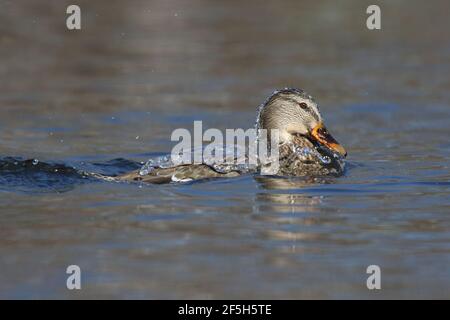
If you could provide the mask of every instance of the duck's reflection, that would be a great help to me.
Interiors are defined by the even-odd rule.
[[[267,224],[264,233],[264,237],[270,240],[282,243],[280,249],[283,252],[295,253],[304,252],[304,250],[315,250],[307,246],[303,246],[304,242],[315,242],[326,239],[329,235],[321,229],[332,219],[329,214],[323,215],[325,204],[324,205],[325,198],[321,195],[306,193],[301,190],[310,189],[320,184],[332,182],[328,179],[316,178],[283,178],[263,176],[255,177],[261,192],[256,193],[254,211],[256,219],[262,221]]]
[[[295,178],[285,178],[266,176],[258,176],[254,178],[263,192],[258,192],[256,195],[255,203],[259,204],[258,207],[259,211],[284,213],[291,212],[317,212],[323,200],[323,195],[313,195],[302,192],[302,189],[309,188],[319,184],[328,183],[330,182],[324,178],[309,177]]]

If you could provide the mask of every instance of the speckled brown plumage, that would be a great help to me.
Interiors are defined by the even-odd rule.
[[[277,175],[284,176],[323,176],[331,174],[336,175],[341,175],[344,171],[344,163],[341,158],[338,157],[333,153],[328,150],[319,148],[307,139],[303,137],[295,137],[291,143],[284,144],[279,146],[279,158],[280,168]],[[308,154],[300,156],[292,149],[296,148],[301,149],[309,149],[314,151]],[[331,163],[323,163],[319,156],[328,157]]]

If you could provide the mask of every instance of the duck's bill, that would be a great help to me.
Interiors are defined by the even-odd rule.
[[[347,157],[347,153],[344,147],[339,144],[331,135],[326,128],[322,123],[320,123],[313,129],[311,133],[311,137],[318,143],[339,154],[343,157]]]

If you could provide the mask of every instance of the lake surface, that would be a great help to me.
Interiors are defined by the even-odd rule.
[[[382,12],[382,30],[370,31],[365,26],[369,1],[288,1],[284,2],[234,1],[213,4],[209,1],[78,1],[82,11],[82,30],[69,32],[65,26],[67,1],[0,1],[0,289],[0,298],[192,298],[266,298],[283,299],[316,298],[450,298],[450,26],[448,1],[379,1]],[[193,120],[202,120],[205,128],[253,128],[257,107],[273,90],[285,87],[301,87],[317,99],[328,128],[348,152],[346,175],[319,183],[302,179],[247,176],[185,184],[145,185],[100,181],[83,176],[78,170],[114,175],[139,168],[142,161],[171,151],[170,135],[175,128],[193,128]],[[82,290],[67,291],[65,270],[70,265],[79,265],[82,271]],[[382,273],[382,290],[366,289],[366,267],[378,264]]]

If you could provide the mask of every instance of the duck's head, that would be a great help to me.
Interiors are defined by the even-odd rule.
[[[279,132],[280,143],[284,143],[291,142],[300,137],[307,139],[316,145],[327,148],[343,157],[347,155],[346,151],[331,135],[326,128],[323,121],[317,105],[313,98],[303,91],[298,89],[293,89],[287,88],[273,93],[262,106],[259,115],[259,127],[268,130],[277,129]]]

